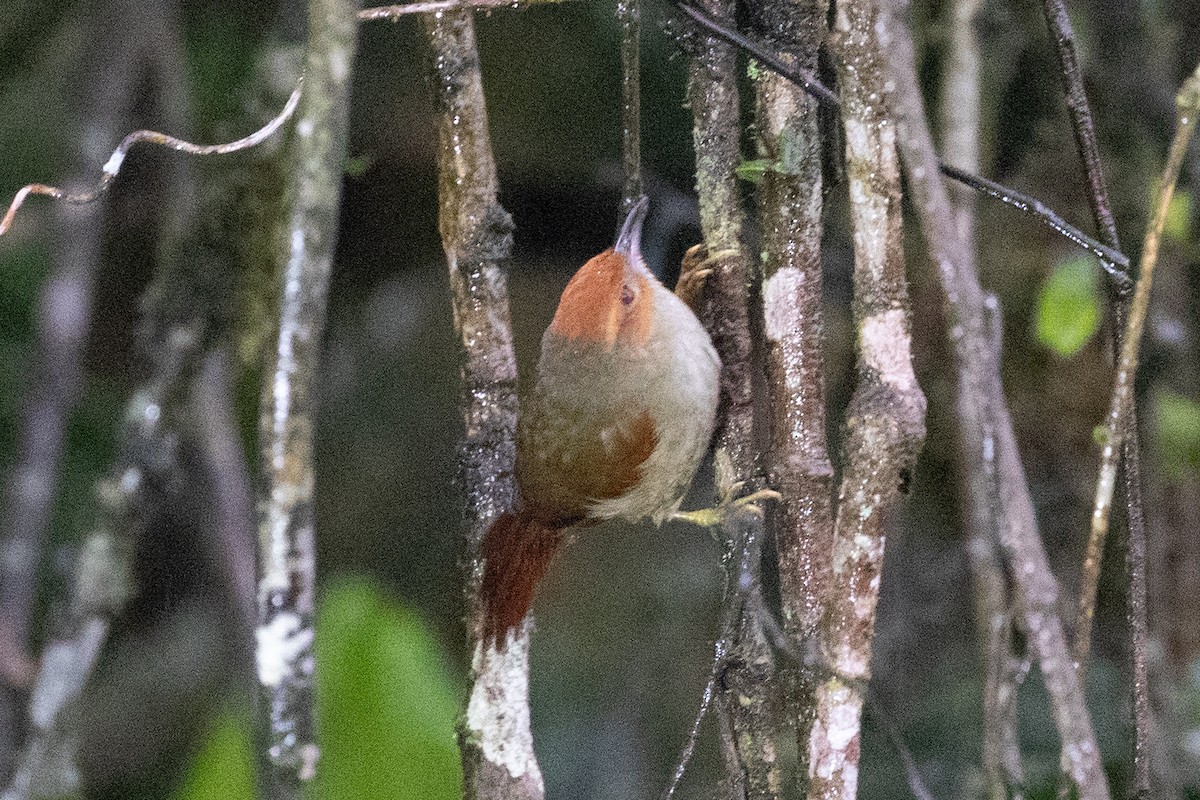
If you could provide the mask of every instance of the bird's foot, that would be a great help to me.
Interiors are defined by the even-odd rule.
[[[698,315],[705,286],[722,259],[730,255],[737,255],[737,251],[725,250],[711,255],[705,245],[699,244],[689,248],[682,260],[679,278],[675,287],[675,294]]]
[[[758,504],[763,501],[779,501],[783,498],[777,491],[769,489],[761,489],[746,496],[735,499],[729,496],[723,497],[717,506],[698,510],[675,512],[670,519],[687,522],[700,527],[712,528],[721,525],[726,515],[734,513],[750,513],[760,516],[764,513]],[[736,494],[741,485],[740,483],[731,488],[730,495]]]

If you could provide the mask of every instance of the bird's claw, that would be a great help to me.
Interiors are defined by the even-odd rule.
[[[711,255],[704,244],[697,244],[688,249],[681,262],[680,276],[675,286],[675,294],[696,313],[700,312],[700,303],[705,287],[722,259],[739,255],[736,250],[723,250]]]
[[[750,513],[761,516],[763,512],[757,504],[763,501],[781,501],[782,497],[776,490],[762,489],[740,498],[730,499],[745,482],[739,482],[732,486],[727,496],[723,497],[717,506],[698,510],[674,512],[671,519],[687,522],[700,527],[712,528],[721,525],[726,515],[733,513]]]

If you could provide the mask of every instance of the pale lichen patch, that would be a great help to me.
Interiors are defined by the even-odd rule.
[[[486,761],[502,767],[514,778],[528,777],[542,787],[542,778],[534,752],[528,704],[528,636],[520,633],[509,637],[502,652],[490,646],[485,650],[482,645],[477,645],[473,662],[477,675],[467,707],[466,724]]]
[[[285,612],[277,615],[269,622],[256,629],[256,662],[259,681],[263,686],[276,687],[295,674],[297,663],[306,651],[310,649],[314,638],[313,628],[305,626],[296,613]]]
[[[861,354],[867,366],[876,371],[885,382],[904,392],[917,390],[917,383],[911,360],[910,341],[906,312],[901,309],[892,309],[866,318],[861,325]]]

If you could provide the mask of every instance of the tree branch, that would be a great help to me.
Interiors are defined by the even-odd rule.
[[[759,489],[761,468],[754,407],[754,329],[750,313],[751,271],[743,240],[744,217],[736,170],[741,160],[740,138],[741,128],[735,49],[704,34],[690,48],[688,95],[694,118],[693,132],[703,245],[690,251],[683,271],[701,269],[708,272],[706,297],[701,313],[722,362],[721,409],[714,462],[717,493],[723,498],[730,499],[738,491]],[[725,676],[717,695],[730,793],[739,798],[769,799],[779,797],[781,781],[775,744],[772,686],[775,669],[773,653],[762,626],[760,607],[763,518],[756,513],[726,514],[721,526],[726,553],[725,621],[717,645],[719,661],[713,665]],[[708,9],[720,17],[732,15],[734,3],[716,0]]]
[[[259,567],[256,661],[266,746],[262,759],[261,781],[270,800],[299,798],[302,785],[314,776],[318,754],[313,721],[313,632],[315,590],[313,437],[315,406],[326,304],[336,241],[347,130],[347,113],[357,25],[357,3],[347,0],[309,0],[308,15],[307,83],[297,114],[277,257],[280,270],[279,329],[275,349],[264,377],[259,420],[261,486],[259,500]]]
[[[1200,66],[1182,86],[1177,96],[1177,127],[1160,182],[1154,212],[1146,233],[1137,282],[1121,339],[1122,343],[1107,416],[1101,462],[1093,507],[1092,536],[1106,528],[1118,472],[1118,455],[1132,430],[1127,428],[1129,411],[1134,405],[1134,380],[1137,371],[1138,357],[1163,230],[1176,182],[1200,113]],[[1135,791],[1138,798],[1148,796],[1150,779],[1148,760],[1150,711],[1146,686],[1145,641],[1145,542],[1134,538],[1131,532],[1130,553],[1132,572],[1137,579],[1130,588],[1131,602],[1139,611],[1134,614],[1135,674]]]
[[[906,26],[897,18],[887,25],[886,52],[892,86],[890,98],[898,119],[898,139],[914,203],[917,208],[930,258],[938,268],[957,371],[960,446],[979,473],[995,468],[999,487],[999,533],[1014,583],[1017,608],[1033,654],[1039,660],[1071,774],[1079,788],[1081,800],[1107,800],[1109,793],[1092,724],[1056,608],[1058,591],[1042,546],[999,375],[998,361],[986,329],[983,293],[964,244],[958,234],[945,186],[938,177],[937,161],[917,84],[912,44]]]
[[[498,183],[492,151],[472,13],[460,11],[421,18],[430,47],[438,116],[439,224],[450,277],[455,326],[463,345],[462,400],[465,434],[460,453],[466,497],[469,575],[466,590],[469,605],[468,632],[475,651],[472,668],[474,682],[465,715],[460,719],[459,738],[468,800],[540,800],[545,795],[542,778],[533,748],[528,699],[529,622],[513,633],[503,651],[482,644],[483,608],[478,589],[483,569],[478,547],[492,520],[512,506],[517,410],[515,357],[513,351],[505,274],[501,265],[511,254],[513,223],[497,200]]]
[[[974,581],[975,620],[983,669],[983,764],[991,800],[1022,800],[1024,796],[1017,714],[1018,692],[1012,650],[1012,620],[1009,582],[1004,572],[998,528],[1002,512],[994,458],[978,458],[959,447],[960,474],[964,477],[968,524],[966,549]],[[974,26],[981,0],[958,0],[951,6],[950,41],[939,107],[942,122],[943,174],[961,170],[960,183],[950,187],[956,224],[967,269],[975,274],[977,195],[969,190],[971,173],[980,173],[980,52]],[[999,364],[1002,347],[1002,322],[997,298],[990,295],[984,298],[984,324],[994,364]],[[988,193],[1002,186],[986,185]]]
[[[804,652],[815,639],[831,588],[831,560],[834,539],[833,500],[833,467],[828,454],[825,401],[823,271],[821,255],[823,199],[822,150],[817,101],[797,85],[776,73],[764,71],[756,78],[758,155],[772,165],[764,174],[759,194],[763,261],[762,304],[770,439],[769,462],[773,485],[783,496],[773,518],[778,555],[783,627],[792,651]],[[778,57],[811,73],[817,66],[817,54],[826,36],[827,4],[819,1],[804,3],[762,3],[758,14],[768,29],[790,31]],[[815,679],[802,665],[797,671],[789,707],[794,710],[801,782],[806,782],[814,711]]]
[[[895,124],[884,107],[885,59],[880,27],[887,20],[873,0],[838,2],[830,45],[837,61],[846,143],[846,158],[855,254],[853,306],[856,326],[858,383],[847,410],[842,479],[836,512],[831,591],[821,632],[822,651],[834,675],[819,684],[809,768],[809,798],[854,800],[857,788],[864,686],[869,678],[872,639],[883,564],[886,524],[895,512],[925,435],[926,401],[914,375],[902,235],[900,171]]]

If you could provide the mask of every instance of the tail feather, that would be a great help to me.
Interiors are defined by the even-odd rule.
[[[498,649],[503,650],[509,631],[521,624],[531,605],[536,586],[544,575],[562,538],[563,528],[560,524],[537,518],[525,510],[504,513],[495,521],[484,536],[481,547],[485,565],[481,591],[485,607],[483,641],[485,645],[494,638]]]

